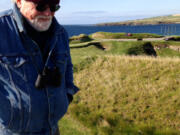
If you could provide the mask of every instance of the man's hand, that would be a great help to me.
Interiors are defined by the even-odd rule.
[[[67,94],[68,100],[70,105],[71,101],[72,103],[73,97],[71,94]]]

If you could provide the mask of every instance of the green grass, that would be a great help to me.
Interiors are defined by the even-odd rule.
[[[62,135],[91,135],[90,129],[89,129],[83,125],[78,121],[74,119],[68,114],[66,114],[64,118],[59,122],[59,126],[60,132]]]
[[[180,42],[174,41],[159,41],[157,42],[152,42],[152,43],[155,47],[158,46],[166,46],[169,48],[164,48],[162,47],[161,49],[157,49],[156,51],[158,56],[163,57],[180,57],[180,50],[179,52],[168,47],[173,46],[175,46],[180,47]]]
[[[85,59],[92,56],[103,55],[111,54],[122,55],[129,55],[129,50],[133,50],[131,49],[136,48],[135,53],[143,55],[145,55],[145,54],[142,49],[142,45],[147,42],[143,41],[127,41],[123,42],[113,41],[108,41],[106,42],[102,42],[98,43],[103,47],[106,49],[104,50],[100,49],[93,45],[87,46],[87,43],[75,45],[71,45],[71,51],[73,63],[76,65]],[[162,48],[158,50],[156,50],[158,56],[163,57],[180,57],[180,52],[167,48]],[[159,41],[154,42],[156,41],[152,42],[153,47],[154,46],[161,46],[165,45],[170,46],[180,46],[180,43],[171,41],[172,42]],[[81,47],[79,48],[73,48],[75,47]]]
[[[163,36],[155,34],[145,33],[132,33],[131,36],[127,36],[127,33],[118,33],[102,32],[97,32],[90,35],[90,37],[94,39],[130,39],[145,38],[158,38],[163,37]]]
[[[70,37],[69,41],[70,41],[71,44],[74,44],[86,42],[93,40],[87,35],[85,34],[81,34],[77,36],[74,36]]]
[[[135,135],[143,134],[144,135],[173,135],[179,135],[178,126],[180,124],[179,117],[180,119],[179,113],[180,101],[179,103],[180,89],[179,85],[180,83],[180,70],[179,72],[180,64],[180,59],[170,59],[138,57],[131,57],[109,56],[105,57],[101,56],[89,67],[75,74],[75,81],[78,86],[80,86],[81,91],[76,95],[72,105],[70,106],[69,113],[83,124],[88,126],[92,131],[92,135],[100,134],[103,135],[120,135],[118,134],[126,135],[130,134]]]
[[[168,48],[164,48],[160,50],[157,50],[157,54],[162,57],[180,57],[180,52],[178,52]]]
[[[79,44],[75,45],[71,45],[71,53],[74,66],[75,76],[75,84],[80,87],[80,92],[75,95],[73,103],[69,106],[68,114],[59,123],[61,134],[68,135],[179,135],[180,131],[179,127],[180,123],[180,103],[178,99],[180,99],[180,61],[179,52],[173,50],[168,48],[162,48],[157,50],[158,56],[157,58],[142,56],[135,57],[125,56],[130,48],[137,47],[141,50],[141,46],[146,42],[142,41],[132,42],[125,42],[109,41],[107,42],[100,42],[99,45],[105,48],[105,50],[101,49],[94,45],[87,46],[88,43]],[[179,46],[180,43],[176,42],[171,42],[160,41],[156,42],[152,42],[152,46],[162,46],[165,44],[169,46]],[[74,48],[76,47],[82,47],[80,48]]]
[[[153,41],[153,43],[152,41],[153,45],[157,46],[158,45],[165,45],[163,44],[170,46],[180,46],[180,42],[176,41]]]
[[[98,48],[94,46],[88,46],[90,47],[80,48],[76,49],[78,48],[72,49],[71,48],[72,60],[75,65],[79,63],[85,59],[89,57],[90,57],[94,56],[98,54],[99,55],[103,55],[105,52],[103,50],[97,49]]]

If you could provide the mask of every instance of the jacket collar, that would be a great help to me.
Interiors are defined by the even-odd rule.
[[[22,16],[16,4],[17,3],[14,3],[13,8],[13,15],[16,22],[17,26],[19,30],[19,32],[26,32],[22,22]]]

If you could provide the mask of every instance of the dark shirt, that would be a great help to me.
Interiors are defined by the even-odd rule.
[[[23,16],[23,23],[24,27],[26,30],[28,36],[34,41],[35,41],[35,42],[39,47],[43,56],[43,60],[45,61],[47,57],[47,54],[44,54],[44,47],[47,42],[53,35],[54,28],[53,21],[52,22],[52,23],[50,27],[47,31],[40,32],[34,29],[27,21]]]

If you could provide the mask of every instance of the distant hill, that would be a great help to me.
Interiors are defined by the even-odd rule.
[[[175,15],[161,16],[156,17],[141,19],[133,20],[120,22],[104,23],[97,24],[97,26],[106,26],[121,25],[150,25],[165,24],[180,24],[180,14],[173,14]]]
[[[180,14],[175,14],[172,16],[180,16]]]

